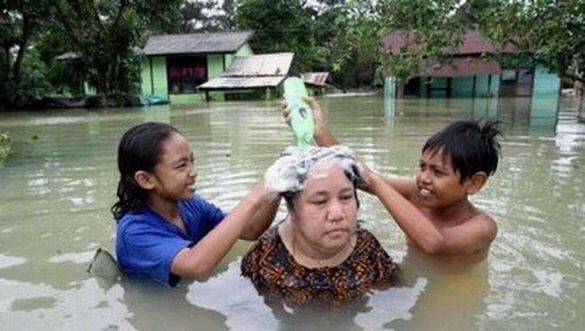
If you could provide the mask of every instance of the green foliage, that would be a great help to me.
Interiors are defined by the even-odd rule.
[[[377,11],[380,18],[382,28],[380,30],[384,35],[393,31],[400,31],[404,33],[406,42],[401,49],[401,53],[395,55],[382,53],[381,68],[385,75],[390,73],[401,81],[405,81],[411,77],[420,75],[431,66],[440,66],[449,62],[450,58],[447,54],[460,45],[465,27],[456,16],[459,1],[445,0],[419,0],[415,1],[401,0],[387,0],[378,2]]]
[[[578,80],[585,83],[585,0],[540,0],[536,1],[500,0],[483,4],[482,11],[491,19],[478,19],[479,25],[485,35],[501,46],[512,44],[522,51],[518,56],[525,57],[527,53],[531,61],[543,64],[562,77]]]
[[[293,72],[301,72],[309,70],[314,64],[322,62],[323,50],[316,42],[315,31],[316,26],[311,16],[303,7],[300,1],[280,0],[243,0],[238,2],[236,13],[235,22],[238,28],[254,30],[257,35],[252,47],[260,53],[281,52],[295,52]]]
[[[73,48],[80,56],[81,67],[86,69],[85,76],[90,85],[95,87],[98,95],[102,96],[102,103],[105,104],[105,97],[109,95],[123,95],[136,93],[139,87],[140,63],[139,53],[146,41],[148,28],[153,27],[163,28],[174,25],[177,11],[183,1],[175,0],[162,1],[148,0],[112,0],[90,1],[71,1],[59,0],[52,3],[52,8],[62,23],[63,29]]]
[[[37,52],[33,51],[24,55],[20,71],[22,71],[18,80],[13,79],[5,81],[0,81],[0,102],[13,108],[23,108],[34,107],[34,103],[44,95],[48,94],[52,89],[48,77],[48,71],[46,66],[40,59]]]
[[[460,43],[464,30],[478,30],[502,50],[512,44],[518,51],[513,54],[496,54],[497,58],[507,67],[542,64],[561,76],[585,82],[585,1],[581,0],[468,0],[464,2],[455,0],[380,0],[378,11],[385,31],[403,30],[412,32],[412,43],[425,46],[410,52],[406,51],[399,55],[383,57],[383,68],[403,80],[421,73],[422,69],[431,65],[440,65],[450,62],[450,57],[445,54]]]
[[[12,141],[8,133],[4,132],[5,133],[0,133],[0,163],[2,163],[10,154],[11,153]]]

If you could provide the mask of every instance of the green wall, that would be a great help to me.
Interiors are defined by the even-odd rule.
[[[168,86],[166,60],[165,56],[157,56],[155,57],[146,57],[141,64],[141,88],[143,97],[154,93],[168,97],[171,103],[196,103],[205,101],[205,93],[175,94],[168,95]],[[234,53],[211,54],[207,55],[207,68],[208,80],[219,77],[231,63],[233,60],[234,56],[248,56],[253,55],[253,51],[247,42]],[[215,101],[221,101],[225,100],[225,92],[209,92],[210,98]]]
[[[224,66],[224,58],[228,54],[209,54],[207,57],[207,64],[208,80],[219,77],[225,70]],[[224,101],[225,97],[223,92],[211,92],[209,93],[211,100],[216,101]],[[202,96],[201,100],[205,101],[205,97],[204,93],[198,93]],[[227,62],[225,65],[227,68]]]
[[[234,56],[246,57],[250,56],[254,54],[251,48],[248,43],[246,43],[240,47],[234,54],[225,54],[226,58],[226,69],[232,63]]]
[[[536,66],[535,71],[530,119],[531,125],[537,125],[541,122],[548,123],[547,118],[556,117],[558,108],[560,88],[561,81],[557,74],[552,73],[546,68],[542,66]]]
[[[143,96],[147,96],[151,94],[158,94],[166,97],[168,94],[168,86],[167,75],[166,58],[163,56],[158,56],[156,57],[147,57],[142,62],[142,68],[141,77],[142,81],[141,86]]]

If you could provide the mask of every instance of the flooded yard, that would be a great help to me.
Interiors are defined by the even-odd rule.
[[[495,218],[500,230],[486,262],[464,272],[431,264],[409,251],[403,235],[378,200],[361,192],[359,217],[401,267],[401,283],[385,291],[376,291],[356,304],[340,307],[320,307],[300,312],[268,306],[247,279],[240,276],[240,260],[251,244],[241,240],[205,283],[184,281],[175,289],[126,279],[112,284],[87,274],[87,268],[98,246],[113,252],[115,223],[108,209],[114,202],[117,182],[116,154],[118,139],[129,126],[146,121],[162,121],[176,125],[192,143],[198,164],[198,193],[226,210],[230,210],[285,147],[293,142],[292,134],[280,117],[278,101],[212,103],[207,105],[91,110],[68,110],[0,113],[0,132],[10,132],[15,154],[0,166],[0,322],[3,330],[224,330],[325,329],[338,330],[382,329],[435,330],[553,329],[580,330],[585,323],[585,250],[585,124],[577,122],[576,101],[561,99],[557,116],[550,116],[553,104],[526,98],[504,99],[410,99],[385,102],[381,96],[329,96],[321,99],[331,128],[340,141],[355,149],[369,165],[383,173],[405,176],[414,175],[422,145],[429,135],[456,119],[496,119],[501,121],[503,155],[496,174],[472,201]],[[278,219],[286,217],[283,203]]]

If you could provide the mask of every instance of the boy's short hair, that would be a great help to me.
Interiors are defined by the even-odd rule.
[[[454,170],[459,172],[461,181],[471,178],[476,172],[484,171],[488,177],[496,172],[501,148],[496,136],[501,136],[501,132],[497,129],[498,122],[488,121],[482,126],[476,121],[462,120],[453,123],[436,133],[427,140],[422,149],[422,153],[429,152],[433,153],[442,151],[444,157],[450,157]]]

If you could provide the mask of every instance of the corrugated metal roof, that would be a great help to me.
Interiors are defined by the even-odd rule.
[[[424,42],[415,40],[415,37],[413,33],[400,30],[389,32],[384,41],[384,48],[386,52],[395,55],[400,54],[406,45],[406,52],[415,52],[420,50],[424,46]],[[483,38],[478,31],[467,31],[463,37],[462,44],[454,51],[449,51],[450,54],[463,55],[487,53],[496,53],[496,48],[492,43]],[[510,45],[503,49],[503,52],[513,52],[516,50]]]
[[[491,74],[501,74],[502,70],[500,65],[497,61],[489,59],[483,59],[475,57],[465,57],[463,58],[455,58],[450,65],[445,66],[439,69],[430,70],[424,75],[430,77],[460,77]]]
[[[247,57],[235,57],[229,68],[219,77],[213,79],[197,87],[201,90],[218,90],[247,89],[271,87],[276,87],[286,78],[291,65],[294,53],[274,53],[270,54],[260,54]]]
[[[165,35],[155,35],[150,37],[144,49],[144,54],[149,55],[182,54],[205,53],[234,52],[238,50],[242,45],[252,38],[254,33],[251,31],[239,31],[237,32],[224,32],[204,33]]]
[[[326,82],[328,78],[329,74],[329,72],[308,72],[302,74],[302,78],[305,83],[317,86],[327,86]]]
[[[254,77],[221,77],[215,78],[197,87],[202,90],[221,90],[244,89],[275,87],[279,85],[286,77],[284,76],[270,76]]]
[[[266,76],[287,75],[291,65],[294,53],[272,53],[270,54],[260,54],[247,57],[236,57],[228,69],[221,75],[225,77],[237,77],[260,76]]]

